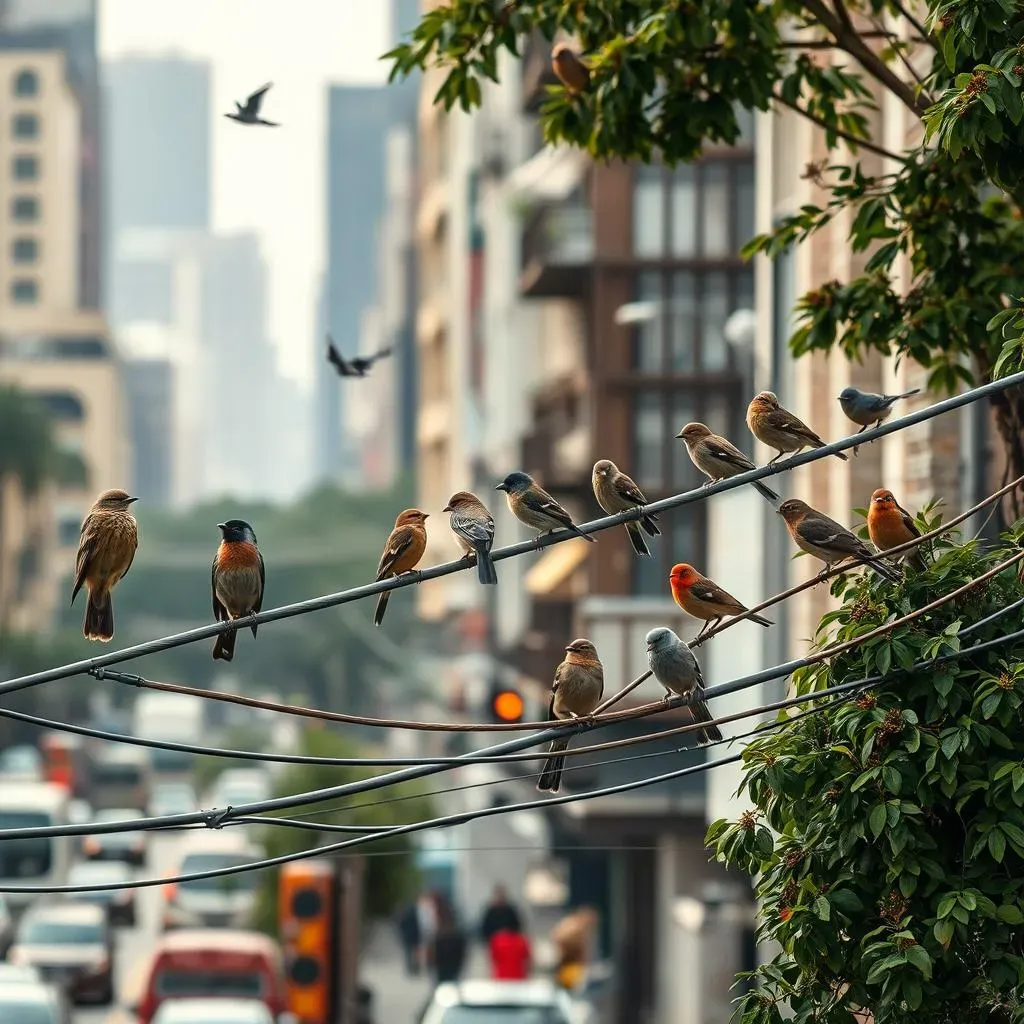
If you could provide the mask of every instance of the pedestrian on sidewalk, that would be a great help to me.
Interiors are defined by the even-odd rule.
[[[507,890],[502,884],[496,884],[493,889],[491,899],[482,917],[480,932],[484,944],[489,945],[493,936],[498,932],[504,930],[515,932],[521,932],[523,927],[521,917],[515,905],[508,899]]]
[[[396,920],[397,928],[405,957],[406,975],[411,976],[418,976],[421,971],[421,935],[418,909],[416,902],[409,902],[400,909]]]
[[[491,975],[494,980],[524,980],[529,977],[531,966],[531,947],[528,939],[519,927],[502,928],[493,934],[488,945],[491,962]]]
[[[466,937],[456,918],[454,911],[449,901],[442,894],[437,894],[435,904],[437,925],[432,945],[431,960],[436,984],[458,981],[464,966],[466,951]]]
[[[433,944],[437,929],[437,909],[438,895],[432,891],[424,890],[417,898],[415,905],[418,935],[417,959],[421,966],[428,966],[432,954]]]

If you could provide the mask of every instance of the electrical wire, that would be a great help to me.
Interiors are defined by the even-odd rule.
[[[268,610],[227,622],[217,622],[94,657],[0,682],[0,694],[5,694],[215,637],[224,632],[280,620],[326,609],[472,568],[473,562],[467,557],[399,576]],[[793,456],[774,465],[760,467],[718,482],[580,525],[577,532],[587,534],[596,533],[643,517],[705,500],[714,495],[785,472],[928,420],[1024,382],[1024,371],[990,382],[906,415],[886,422],[872,429]],[[492,551],[492,560],[498,561],[572,539],[577,535],[568,531],[559,531]]]

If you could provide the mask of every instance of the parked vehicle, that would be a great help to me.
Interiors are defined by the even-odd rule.
[[[83,799],[88,797],[91,790],[91,757],[87,743],[79,736],[56,731],[48,731],[41,736],[39,744],[42,757],[45,780],[65,787],[71,796]]]
[[[109,833],[98,833],[85,837],[82,842],[82,852],[84,857],[91,860],[118,860],[138,866],[145,865],[147,850],[147,833],[140,830],[132,830]],[[97,812],[96,817],[97,822],[122,821],[141,819],[144,815],[140,810],[129,808],[109,808]]]
[[[5,961],[0,961],[0,986],[15,983],[31,983],[35,984],[42,983],[42,976],[36,968],[30,965],[13,964]]]
[[[66,882],[72,859],[72,839],[68,837],[14,838],[0,842],[0,882],[21,885],[59,886]],[[67,824],[68,791],[51,783],[5,783],[0,786],[0,834],[10,829],[45,827]],[[7,893],[7,905],[15,918],[35,898],[31,893]]]
[[[93,904],[103,908],[111,925],[122,925],[133,927],[136,923],[136,892],[134,888],[125,887],[113,890],[102,890],[70,894],[69,899],[78,902]],[[130,868],[123,861],[87,861],[74,864],[69,874],[69,883],[73,885],[84,884],[128,884],[133,876]]]
[[[257,1000],[243,999],[178,999],[164,1002],[153,1018],[153,1024],[280,1024],[280,1017],[277,1023],[265,1004]]]
[[[275,1018],[285,1012],[285,991],[281,951],[277,943],[265,935],[256,932],[212,929],[183,929],[160,938],[138,980],[139,988],[130,998],[128,1008],[138,1019],[138,1024],[155,1024],[156,1015],[165,1001],[200,998],[222,998],[256,1000],[264,1004]]]
[[[148,812],[150,816],[155,817],[195,811],[199,805],[194,788],[190,783],[182,781],[158,781],[153,785]]]
[[[202,699],[193,695],[158,692],[143,692],[136,698],[133,710],[133,735],[150,739],[183,743],[194,743],[203,733],[205,708]],[[154,777],[158,779],[189,779],[195,763],[195,755],[179,751],[149,748],[149,759]]]
[[[228,769],[217,777],[210,794],[210,804],[215,807],[237,806],[266,799],[270,794],[270,781],[266,772],[260,769]]]
[[[0,772],[4,785],[13,782],[40,782],[45,781],[43,773],[43,757],[35,747],[27,744],[8,747],[0,752]]]
[[[444,983],[436,987],[421,1024],[572,1024],[575,1018],[572,999],[560,988],[548,980],[506,981],[469,980],[457,983]]]
[[[12,963],[37,967],[46,982],[62,986],[72,1001],[109,1004],[113,997],[113,938],[103,909],[94,905],[68,901],[56,903],[38,903],[31,907],[20,921],[9,959]]]
[[[63,994],[54,986],[37,982],[12,982],[0,985],[0,1021],[21,1024],[73,1024],[67,1001]]]
[[[146,752],[139,748],[107,742],[96,751],[92,768],[92,804],[95,809],[104,809],[128,807],[140,808],[148,806],[150,790],[150,766]]]

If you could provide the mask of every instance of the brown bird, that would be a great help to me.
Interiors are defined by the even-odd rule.
[[[773,466],[784,454],[800,452],[804,447],[821,448],[827,443],[797,417],[781,406],[775,394],[769,391],[761,391],[749,404],[745,421],[752,434],[763,443],[777,450],[777,455],[767,463]],[[844,461],[849,461],[845,453],[835,452],[836,456]]]
[[[548,721],[582,718],[592,715],[600,703],[604,687],[603,667],[599,659],[595,645],[584,637],[575,640],[565,648],[566,657],[556,668],[548,712]],[[570,737],[567,730],[565,735],[552,740],[548,749],[543,771],[537,784],[538,791],[558,792],[565,758],[561,752],[567,749]]]
[[[393,529],[387,541],[379,563],[376,582],[413,571],[424,553],[427,540],[425,525],[428,514],[418,509],[406,509],[398,516]],[[374,624],[379,627],[383,619],[391,591],[384,591],[378,595],[374,619]]]
[[[747,607],[714,582],[700,573],[687,563],[673,565],[669,579],[671,592],[677,605],[690,615],[705,621],[695,640],[699,640],[705,631],[713,628],[726,616],[739,615],[747,611]],[[766,627],[773,625],[772,621],[758,614],[749,616],[750,620]]]
[[[758,468],[726,438],[715,434],[704,423],[692,422],[685,425],[676,437],[683,440],[690,458],[694,465],[709,478],[707,485]],[[779,495],[759,480],[752,484],[772,504],[779,500]]]
[[[498,581],[495,566],[490,553],[494,538],[495,526],[492,516],[477,496],[471,492],[459,491],[452,495],[443,511],[450,513],[450,527],[466,556],[476,561],[479,582],[484,585],[496,585]]]
[[[602,459],[595,463],[592,474],[592,487],[598,504],[607,514],[614,514],[647,504],[646,498],[631,478],[622,472],[611,460]],[[635,552],[642,556],[649,556],[650,552],[643,535],[644,529],[651,537],[662,534],[656,523],[657,515],[648,513],[638,521],[627,521],[624,525]]]
[[[129,506],[138,499],[119,489],[109,489],[99,495],[82,524],[76,562],[71,605],[84,583],[88,594],[82,633],[87,639],[109,642],[115,634],[111,592],[114,586],[128,573],[138,546],[138,532],[136,519],[129,510]]]
[[[552,69],[558,78],[572,95],[576,95],[586,90],[590,83],[590,73],[588,68],[582,61],[579,55],[565,43],[561,42],[555,45],[552,51]]]
[[[783,517],[794,541],[802,550],[825,562],[827,569],[846,560],[851,559],[867,564],[879,574],[892,581],[899,581],[899,576],[887,566],[877,560],[877,556],[854,534],[827,516],[798,499],[786,499],[777,510]]]
[[[922,535],[910,513],[901,507],[890,490],[880,487],[874,491],[871,497],[867,517],[868,532],[872,543],[881,551],[892,549]],[[906,550],[902,555],[914,568],[923,571],[927,568],[919,548]]]

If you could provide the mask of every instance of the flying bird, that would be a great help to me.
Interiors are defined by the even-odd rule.
[[[669,579],[671,592],[677,605],[693,617],[704,620],[704,624],[695,639],[699,640],[704,632],[715,627],[724,617],[740,615],[748,611],[747,607],[713,581],[703,575],[686,562],[673,565]],[[750,620],[766,627],[773,625],[772,621],[758,614],[749,615]]]
[[[806,447],[819,448],[826,446],[826,442],[796,416],[781,406],[775,394],[769,391],[762,391],[752,399],[747,409],[746,422],[751,432],[758,440],[777,451],[777,455],[769,461],[768,466],[774,465],[784,454],[798,452]],[[844,461],[849,461],[845,453],[835,452],[836,456]]]
[[[558,666],[555,672],[548,712],[548,721],[582,718],[592,715],[601,701],[604,687],[603,667],[594,644],[585,638],[575,640],[565,648],[566,657]],[[563,752],[567,749],[570,737],[567,730],[565,735],[552,740],[548,749],[543,771],[537,784],[538,791],[558,792],[565,758]]]
[[[559,43],[552,49],[552,70],[565,87],[572,95],[576,95],[586,90],[590,83],[590,71],[577,54],[566,43]]]
[[[686,699],[695,721],[712,723],[697,732],[698,745],[721,741],[723,737],[717,725],[713,724],[713,719],[704,698],[705,686],[700,666],[688,645],[671,630],[665,627],[658,627],[648,632],[646,638],[649,666],[656,679],[666,689],[666,701],[674,694]]]
[[[541,534],[552,533],[561,527],[591,543],[596,543],[596,539],[581,532],[573,521],[569,513],[547,492],[537,484],[530,475],[522,472],[512,472],[495,489],[505,491],[508,506],[513,515],[521,522]]]
[[[327,334],[327,359],[335,368],[340,376],[361,378],[366,377],[375,362],[392,354],[392,347],[386,347],[369,356],[357,356],[347,360],[343,357],[334,344],[332,337]]]
[[[425,550],[427,541],[425,523],[428,514],[418,509],[406,509],[398,516],[393,529],[387,541],[379,563],[376,581],[380,581],[390,577],[395,577],[414,570]],[[378,596],[373,623],[379,627],[383,619],[391,591],[383,591]]]
[[[876,548],[883,552],[906,543],[915,538],[920,537],[921,533],[910,513],[901,507],[890,490],[883,488],[875,489],[871,496],[867,516],[867,524],[869,536]],[[902,552],[902,556],[917,570],[924,571],[927,567],[919,547]]]
[[[715,434],[704,423],[692,422],[685,425],[676,437],[684,441],[689,456],[694,465],[709,478],[704,486],[758,468],[726,438]],[[760,481],[754,481],[753,486],[768,500],[773,504],[779,500],[780,495]]]
[[[496,569],[490,553],[494,538],[495,526],[492,516],[477,496],[471,492],[459,491],[452,495],[443,511],[450,513],[450,527],[465,555],[474,557],[477,565],[479,583],[486,585],[495,585],[498,581]]]
[[[870,427],[879,425],[891,415],[894,404],[898,401],[920,393],[921,389],[916,388],[902,394],[890,395],[863,392],[852,386],[846,386],[837,398],[846,417],[860,426],[859,435]],[[854,447],[853,452],[857,454],[858,448]]]
[[[71,598],[71,605],[84,584],[88,595],[82,632],[87,639],[108,642],[114,637],[114,624],[111,591],[128,572],[138,547],[138,531],[136,519],[129,510],[129,506],[138,499],[119,489],[109,489],[98,496],[82,524],[76,558],[74,583]]]
[[[214,618],[219,622],[245,617],[261,610],[265,581],[265,569],[263,557],[258,549],[256,536],[250,524],[242,520],[229,520],[217,525],[222,535],[211,569],[211,584]],[[217,635],[213,652],[214,660],[232,661],[238,630],[228,630]],[[252,635],[257,636],[257,624],[251,624]]]
[[[236,101],[236,112],[226,113],[225,116],[240,123],[250,125],[279,126],[279,123],[266,120],[259,116],[260,110],[264,96],[271,87],[273,83],[268,83],[258,90],[249,95],[244,106]]]
[[[614,463],[605,458],[595,463],[592,474],[592,487],[598,504],[607,514],[614,514],[647,504],[646,498],[631,478],[620,471]],[[645,541],[642,531],[646,531],[652,537],[661,535],[661,531],[656,524],[657,516],[646,512],[639,521],[627,521],[624,525],[634,550],[640,556],[650,556],[650,551]]]
[[[834,565],[850,559],[867,564],[879,574],[894,582],[899,580],[899,575],[880,561],[874,553],[853,533],[830,518],[798,499],[786,499],[777,510],[783,517],[794,541],[802,550],[826,563],[826,571]]]

